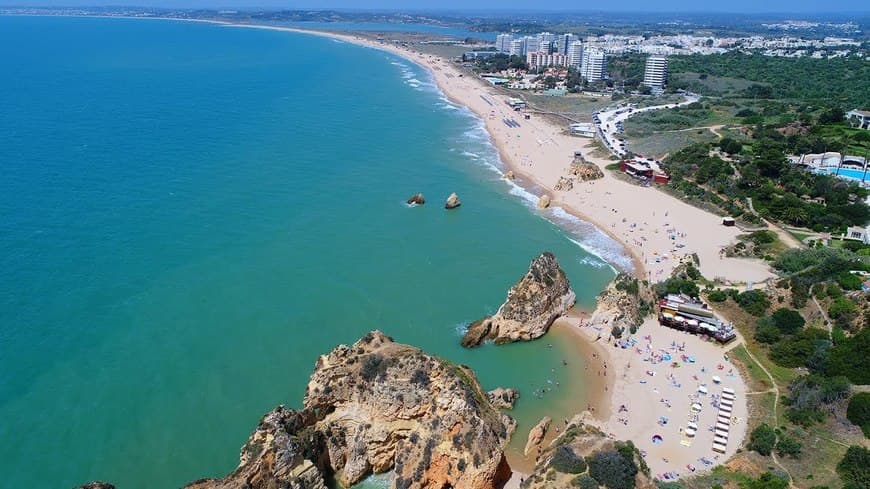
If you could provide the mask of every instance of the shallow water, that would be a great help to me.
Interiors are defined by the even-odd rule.
[[[539,400],[524,394],[514,412],[522,433],[553,407],[584,402],[583,382],[560,365],[563,357],[583,365],[570,344],[548,340],[468,351],[458,345],[464,325],[494,311],[533,257],[544,250],[554,251],[570,277],[581,305],[589,307],[614,271],[578,243],[618,261],[620,249],[593,228],[579,225],[569,234],[549,221],[498,176],[498,157],[477,119],[445,101],[422,70],[386,53],[307,35],[180,22],[82,18],[0,17],[0,52],[5,70],[0,82],[0,350],[0,464],[10,487],[68,487],[97,478],[127,488],[176,487],[196,478],[223,475],[237,465],[239,449],[261,415],[279,403],[298,407],[317,355],[377,327],[398,340],[474,368],[485,388],[516,386],[525,394],[557,381],[563,386]],[[441,203],[454,190],[462,198],[463,207],[447,213]],[[403,200],[420,190],[430,203],[410,209]]]

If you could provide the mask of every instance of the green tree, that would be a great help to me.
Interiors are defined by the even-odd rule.
[[[866,448],[858,446],[850,446],[843,458],[837,466],[837,471],[844,483],[844,489],[865,489],[870,488],[870,451]]]
[[[851,423],[861,428],[866,438],[870,436],[870,393],[864,392],[853,395],[849,402],[847,410],[847,417]]]
[[[786,308],[779,308],[771,316],[776,327],[784,334],[791,334],[795,333],[803,328],[805,324],[805,320],[798,311]]]
[[[749,443],[747,446],[750,450],[755,451],[760,454],[766,456],[770,455],[777,441],[777,436],[775,430],[768,425],[763,423],[754,429],[751,434]]]

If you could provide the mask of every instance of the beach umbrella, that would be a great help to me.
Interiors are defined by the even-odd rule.
[[[656,434],[652,436],[652,443],[655,444],[659,444],[663,442],[663,438],[661,435],[657,434]]]
[[[721,378],[718,376],[713,376],[712,379],[713,382],[717,384],[721,383]]]
[[[698,387],[698,392],[702,393],[703,394],[707,394],[708,392],[708,390],[706,386],[702,385]]]
[[[702,409],[702,405],[698,403],[695,403],[691,405],[691,409],[694,411],[700,412]]]

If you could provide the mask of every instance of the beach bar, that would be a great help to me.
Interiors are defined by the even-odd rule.
[[[692,299],[682,294],[669,294],[663,299],[659,301],[659,323],[665,326],[692,333],[706,335],[723,344],[728,343],[736,337],[733,325],[718,320],[707,304]]]

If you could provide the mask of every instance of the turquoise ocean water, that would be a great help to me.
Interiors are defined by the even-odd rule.
[[[620,248],[591,227],[554,212],[539,214],[519,190],[498,179],[498,159],[478,120],[444,100],[421,69],[386,53],[307,35],[181,22],[109,19],[0,17],[0,441],[0,470],[8,487],[66,488],[95,478],[112,481],[125,489],[176,487],[195,478],[223,475],[237,465],[238,450],[263,413],[280,403],[298,407],[317,355],[377,327],[399,340],[475,368],[485,388],[514,385],[525,394],[514,413],[525,430],[555,403],[570,401],[563,387],[538,400],[530,392],[554,382],[578,383],[560,363],[574,352],[565,345],[543,341],[465,351],[458,344],[463,325],[495,310],[534,256],[545,249],[555,252],[569,275],[581,305],[589,306],[614,273],[598,255],[621,264]],[[461,209],[446,213],[441,203],[454,190],[464,200]],[[403,199],[420,190],[431,203],[408,208]]]

